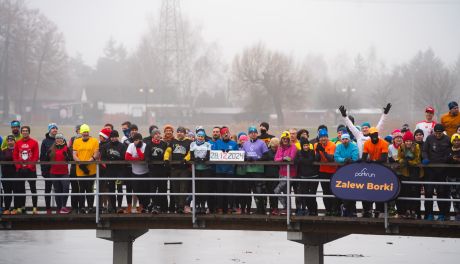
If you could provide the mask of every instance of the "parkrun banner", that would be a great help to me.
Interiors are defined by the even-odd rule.
[[[331,179],[331,189],[334,195],[339,198],[345,200],[365,201],[376,202],[386,202],[394,199],[398,196],[400,189],[400,181],[394,172],[390,169],[382,165],[373,163],[354,163],[342,167],[338,169]]]

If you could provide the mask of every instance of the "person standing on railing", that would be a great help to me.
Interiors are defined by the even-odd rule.
[[[66,144],[63,134],[57,133],[54,137],[55,141],[54,142],[47,151],[45,155],[44,161],[60,162],[69,161],[72,159],[72,154],[70,149]],[[51,178],[69,178],[69,173],[68,164],[51,164],[49,173]],[[61,214],[67,214],[72,211],[66,206],[67,204],[68,196],[56,195],[55,200],[57,208],[56,209],[56,213]],[[52,181],[55,193],[56,194],[69,194],[69,180],[64,179],[62,180],[56,180]]]
[[[318,133],[319,142],[314,145],[316,156],[316,161],[323,162],[334,162],[334,155],[336,147],[334,143],[330,141],[328,135],[327,130],[321,128]],[[339,202],[337,198],[323,197],[323,201],[325,206],[326,212],[326,216],[340,216],[340,207]],[[338,166],[324,165],[320,165],[319,170],[319,175],[320,179],[331,179],[332,175],[336,172]],[[332,195],[332,193],[329,182],[321,182],[321,185],[324,195]]]
[[[119,134],[117,130],[112,130],[110,133],[110,141],[104,145],[100,148],[101,158],[102,161],[123,161],[125,156],[126,149],[127,149],[126,145],[119,141]],[[120,178],[124,176],[124,170],[125,168],[124,164],[107,164],[106,176],[112,178]],[[117,207],[115,194],[109,197],[108,210],[109,213],[118,212],[122,212],[121,203]],[[107,181],[107,189],[109,193],[115,193],[116,185],[116,180]]]
[[[203,163],[209,160],[210,156],[211,144],[205,141],[206,135],[204,131],[199,131],[196,135],[196,141],[192,142],[190,146],[191,160],[195,162],[195,177],[199,178],[203,178],[210,177],[211,173],[209,165]],[[197,195],[195,202],[194,200],[196,212],[199,214],[206,214],[206,197],[202,195]],[[195,187],[196,193],[208,193],[212,191],[207,186],[208,181],[200,181],[195,181]]]
[[[349,129],[356,139],[360,155],[361,158],[363,154],[363,149],[364,143],[370,139],[370,135],[369,130],[371,126],[369,122],[364,122],[361,126],[361,131],[357,129],[348,116],[346,108],[343,105],[338,108],[348,129]],[[383,113],[376,127],[377,130],[382,130],[384,123],[392,105],[389,102],[383,109]]]
[[[441,116],[441,121],[440,123],[444,126],[445,132],[449,138],[455,133],[457,132],[458,127],[460,124],[460,120],[459,107],[457,102],[453,101],[448,104],[449,111]]]
[[[280,139],[281,139],[280,145],[277,150],[274,161],[279,162],[293,162],[297,154],[297,148],[295,143],[291,143],[291,135],[289,131],[284,131],[281,135]],[[280,181],[275,188],[274,191],[275,194],[279,194],[283,193],[286,194],[291,192],[291,188],[287,189],[287,183],[286,179],[288,176],[288,165],[281,165],[279,168],[279,175]],[[284,208],[280,212],[281,215],[287,215],[287,206],[290,206],[290,199],[288,200],[284,197],[279,197],[279,200]],[[297,175],[297,170],[296,166],[292,165],[289,168],[289,177],[294,179]]]
[[[85,193],[90,194],[85,196],[80,196],[80,213],[94,213],[94,198],[93,193],[94,179],[96,175],[96,166],[98,165],[94,164],[78,164],[76,167],[76,173],[78,180],[79,178],[78,185],[79,188],[78,193]],[[75,140],[73,144],[73,159],[78,162],[81,161],[89,161],[93,162],[97,160],[99,155],[99,143],[97,139],[90,136],[90,128],[87,124],[83,124],[80,128],[80,132],[82,137]],[[87,208],[84,208],[85,202],[85,197],[87,204]],[[90,179],[92,180],[85,180]]]
[[[212,146],[212,150],[219,150],[223,152],[234,151],[239,149],[236,142],[230,139],[230,130],[226,127],[222,127],[220,131],[221,138],[216,141]],[[217,213],[220,214],[225,213],[229,214],[233,213],[234,201],[234,196],[217,196],[216,201]],[[215,170],[217,178],[232,178],[235,174],[235,165],[231,164],[219,164],[215,166],[216,170]],[[216,181],[216,189],[215,189],[217,193],[233,193],[234,189],[233,186],[233,181]]]
[[[75,179],[77,178],[76,173],[76,164],[71,164],[70,169],[70,178],[74,178],[70,182],[71,188],[71,192],[72,194],[80,192],[79,191],[79,182]],[[84,204],[80,205],[81,198],[78,196],[71,195],[71,201],[72,213],[78,213],[80,212],[79,208],[84,208]],[[76,139],[81,137],[80,130],[81,125],[76,125],[75,130],[75,134],[70,140],[68,146],[72,154],[73,154],[73,147],[73,143]],[[71,156],[71,161],[75,161],[73,159],[73,155]]]
[[[187,163],[190,159],[190,147],[191,141],[185,138],[186,131],[184,127],[178,127],[176,131],[176,138],[171,140],[165,153],[164,158],[166,163],[169,164],[169,162],[180,162],[180,164],[171,165],[171,178],[182,178],[186,179],[189,178],[190,174]],[[171,183],[171,189],[173,193],[187,193],[189,190],[190,182],[187,180],[172,180]],[[176,211],[181,214],[185,212],[186,213],[190,213],[191,211],[190,207],[186,207],[185,204],[186,197],[183,195],[175,197],[174,202],[175,200],[177,208],[172,209],[170,203],[170,209],[172,212]]]
[[[351,141],[350,135],[345,130],[343,134],[341,134],[340,139],[341,144],[336,143],[336,149],[334,155],[334,160],[339,163],[349,164],[355,162],[359,161],[359,151],[357,145]],[[352,217],[356,216],[356,201],[345,200],[341,202],[344,204],[341,208],[341,215],[345,217]]]
[[[14,148],[16,141],[14,135],[9,135],[4,139],[7,143],[7,148],[1,151],[0,160],[3,161],[13,161],[13,154]],[[12,206],[13,196],[5,196],[4,201],[5,205],[3,213],[5,215],[9,215],[18,208],[22,208],[18,205],[19,201],[18,200],[19,196],[14,197],[14,210]],[[17,177],[16,168],[14,164],[5,164],[1,165],[2,179],[13,179]],[[2,181],[3,191],[6,194],[14,194],[19,193],[18,186],[22,182],[12,181]]]
[[[251,162],[256,161],[261,161],[266,160],[266,156],[268,151],[268,147],[262,140],[258,139],[258,132],[256,126],[252,126],[248,128],[249,140],[244,143],[242,148],[245,152],[245,161]],[[259,178],[263,177],[264,173],[264,165],[247,165],[246,169],[248,177],[253,178]],[[266,197],[258,196],[254,197],[257,208],[256,214],[265,214],[266,208]],[[254,181],[251,187],[254,194],[259,194],[266,193],[266,185],[264,181]]]
[[[301,150],[297,154],[295,161],[297,168],[297,174],[299,179],[318,179],[318,167],[313,164],[315,160],[315,153],[313,144],[310,143],[307,138],[300,138]],[[297,197],[296,200],[297,200],[296,204],[298,207],[296,211],[296,215],[303,216],[309,215],[312,216],[318,216],[318,207],[316,197]],[[320,182],[298,182],[296,192],[298,194],[303,194],[316,195],[319,183]]]
[[[421,150],[418,144],[415,143],[413,134],[408,130],[403,137],[403,143],[398,151],[398,162],[400,166],[400,175],[398,175],[401,181],[417,181],[421,180],[420,168],[418,166],[421,162]],[[420,202],[416,201],[396,200],[397,211],[399,217],[412,219],[416,219],[419,212]],[[405,197],[420,198],[420,185],[414,184],[402,184],[399,196]]]
[[[447,159],[448,163],[460,165],[460,134],[455,133],[451,138],[452,147],[451,148]],[[448,176],[447,180],[450,182],[460,183],[460,167],[452,167],[448,169]],[[460,199],[460,185],[452,185],[450,188],[450,196],[454,199]],[[453,206],[455,214],[456,221],[460,221],[460,202],[453,202]]]
[[[13,161],[33,162],[37,162],[39,159],[39,149],[38,142],[34,139],[30,137],[30,126],[22,126],[21,129],[22,139],[16,141],[13,156]],[[16,169],[18,174],[18,178],[30,178],[35,179],[37,178],[36,169],[36,164],[16,164]],[[17,199],[20,201],[17,209],[17,213],[22,213],[23,209],[25,213],[26,197],[24,196]],[[28,181],[31,193],[35,194],[37,193],[35,180]],[[33,211],[31,212],[34,214],[38,214],[37,207],[37,196],[32,196]],[[25,181],[21,181],[21,183],[18,183],[18,193],[25,193]]]
[[[161,131],[157,129],[153,129],[150,133],[152,137],[150,141],[146,142],[147,146],[146,145],[145,157],[147,162],[164,162],[164,155],[168,146],[168,145],[165,141],[161,140]],[[168,207],[168,200],[166,195],[156,196],[152,197],[151,206],[149,206],[150,212],[154,214],[163,213],[167,213]],[[149,170],[152,178],[166,178],[168,174],[166,169],[165,164],[149,164]],[[167,194],[167,180],[152,180],[151,192],[155,193]]]
[[[436,124],[434,128],[434,134],[427,137],[422,153],[423,159],[422,163],[425,165],[432,164],[446,163],[449,152],[451,147],[450,138],[444,134],[445,129],[442,124]],[[427,167],[425,170],[425,180],[429,182],[445,182],[447,179],[447,168],[443,167]],[[448,198],[449,194],[449,187],[445,185],[439,185],[425,184],[424,188],[425,190],[425,198],[432,198],[434,193],[434,189],[436,189],[437,198]],[[440,221],[444,221],[450,210],[450,203],[446,202],[438,201],[439,212],[438,219]],[[433,201],[429,201],[425,200],[425,220],[434,220],[433,211]]]
[[[363,148],[363,152],[361,160],[364,162],[373,163],[386,163],[388,159],[388,143],[383,139],[379,137],[379,131],[376,127],[372,127],[368,130],[370,139],[365,142]],[[363,209],[363,217],[372,217],[373,202],[362,201]],[[380,212],[384,211],[384,203],[375,203],[376,209],[374,212],[374,217],[378,218],[380,216]]]
[[[268,145],[267,160],[270,161],[274,161],[278,149],[280,144],[279,138],[273,137],[270,141]],[[271,178],[276,179],[280,178],[279,175],[279,166],[275,165],[265,165],[264,170],[264,178]],[[278,202],[278,197],[270,196],[269,201],[270,213],[273,215],[279,215]],[[266,183],[268,194],[274,194],[275,187],[279,184],[274,181],[267,181]]]
[[[13,135],[15,139],[16,142],[22,138],[22,136],[20,132],[20,128],[21,124],[20,121],[16,120],[12,120],[10,124],[11,130],[11,135]],[[1,144],[1,150],[4,150],[8,148],[6,137],[5,138]]]
[[[139,133],[135,133],[132,137],[133,142],[129,144],[125,154],[125,160],[132,161],[145,161],[145,154],[146,144],[142,140],[142,135]],[[149,178],[149,173],[148,164],[144,162],[144,163],[132,163],[132,173],[133,177],[138,178]],[[151,190],[150,186],[149,181],[139,180],[132,180],[133,191],[136,193],[147,193]],[[149,203],[149,195],[137,195],[139,202],[139,206],[137,209],[137,213],[145,213],[147,207]],[[128,203],[128,214],[131,210],[130,206]]]
[[[40,161],[44,161],[48,159],[47,154],[51,147],[55,141],[55,137],[58,132],[58,128],[56,123],[49,123],[48,126],[48,131],[45,135],[45,139],[42,140],[40,150]],[[42,177],[46,179],[46,178],[50,178],[50,171],[51,165],[45,164],[40,164]],[[45,204],[46,214],[52,214],[51,205],[51,196],[45,196]],[[45,183],[45,194],[51,193],[53,182],[46,180]]]

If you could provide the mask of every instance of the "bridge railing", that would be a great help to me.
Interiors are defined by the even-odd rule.
[[[299,197],[332,198],[336,196],[314,193],[316,194],[304,194],[292,193],[291,189],[292,183],[299,182],[330,182],[330,179],[299,179],[290,177],[290,166],[296,166],[293,162],[258,161],[250,162],[205,162],[205,164],[214,165],[218,164],[235,165],[256,165],[287,166],[287,177],[271,178],[217,177],[196,177],[195,162],[190,162],[186,163],[191,166],[191,177],[187,178],[167,177],[150,177],[146,178],[132,177],[100,177],[100,165],[130,164],[139,163],[145,164],[145,161],[89,161],[85,162],[67,161],[53,162],[49,161],[25,162],[0,161],[0,165],[24,164],[46,165],[61,164],[96,164],[96,173],[95,177],[38,178],[1,178],[1,181],[56,181],[60,180],[77,181],[95,181],[95,190],[91,193],[35,193],[9,194],[0,192],[1,197],[13,196],[94,196],[96,207],[95,220],[98,224],[100,220],[100,196],[123,195],[166,196],[191,196],[194,204],[197,196],[224,196],[247,197],[283,197],[287,199],[286,208],[286,223],[290,226],[292,213],[291,199]],[[252,182],[256,181],[271,182],[275,182],[286,181],[286,194],[264,193],[196,193],[196,181],[247,181]],[[185,193],[173,193],[169,191],[165,193],[140,193],[132,192],[120,193],[100,192],[101,181],[113,181],[111,180],[134,181],[191,181],[191,192]],[[460,199],[448,198],[404,197],[398,197],[397,200],[428,201],[460,202]],[[402,184],[431,185],[440,185],[459,186],[460,182],[409,181],[401,181]],[[427,167],[441,167],[460,168],[460,164],[429,164],[427,165],[419,165],[420,168]],[[384,203],[384,222],[385,228],[388,228],[389,222],[388,203]],[[314,165],[322,165],[343,166],[344,164],[332,162],[315,162]],[[192,206],[192,221],[195,225],[197,221],[196,206]],[[147,164],[160,165],[165,165],[165,162],[155,161],[151,161]],[[184,163],[172,161],[169,166],[181,165]],[[384,163],[385,166],[391,167],[390,163]]]

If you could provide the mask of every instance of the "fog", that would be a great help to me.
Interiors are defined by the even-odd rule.
[[[447,111],[447,102],[460,100],[460,1],[404,0],[283,1],[271,0],[198,0],[190,1],[166,0],[148,1],[98,0],[44,0],[24,1],[0,0],[0,87],[1,117],[4,122],[20,117],[24,122],[42,124],[52,121],[69,125],[87,122],[101,126],[108,121],[117,124],[129,119],[144,126],[152,124],[217,125],[245,125],[266,120],[280,128],[290,126],[315,127],[320,124],[336,125],[339,121],[338,106],[344,104],[359,120],[376,121],[384,105],[389,102],[393,104],[391,124],[395,127],[424,118],[423,109],[428,105],[435,107],[437,116]]]

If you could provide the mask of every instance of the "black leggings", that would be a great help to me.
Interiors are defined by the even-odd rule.
[[[2,181],[3,191],[4,194],[13,194],[14,192],[15,184],[16,186],[18,182],[14,181]],[[13,200],[13,197],[11,196],[5,196],[4,199],[5,209],[8,210],[12,209],[11,205]],[[5,179],[12,179],[15,173],[14,171],[11,173],[7,173],[9,174],[3,173],[2,177]],[[0,201],[0,208],[2,204]]]
[[[78,181],[79,188],[79,192],[82,193],[93,194],[94,185],[94,181],[95,175],[90,175],[88,176],[81,176],[77,178],[82,179],[93,179],[91,180],[82,180]],[[85,204],[85,197],[86,199],[87,205],[90,209],[94,207],[94,196],[92,195],[82,195],[81,194],[79,204],[80,202],[80,208],[83,208]]]
[[[317,215],[318,213],[318,207],[316,199],[316,197],[297,197],[297,203],[300,209],[308,209],[310,215]],[[297,194],[305,194],[316,195],[319,183],[317,182],[297,182],[297,186],[296,191]],[[299,176],[300,179],[318,179],[317,175],[312,177],[303,176]]]
[[[51,193],[53,184],[53,181],[45,180],[45,194],[47,194]],[[51,196],[45,196],[45,205],[46,209],[51,209]],[[46,179],[46,178],[50,178],[50,173],[48,172],[44,173],[42,173],[42,177]]]
[[[151,192],[150,184],[150,181],[142,180],[133,180],[131,186],[133,187],[133,191],[136,193],[147,193]],[[147,195],[137,195],[139,201],[139,205],[145,208],[148,206],[149,202],[149,196]],[[138,175],[133,173],[133,177],[138,178],[147,178],[149,177],[149,173]]]

